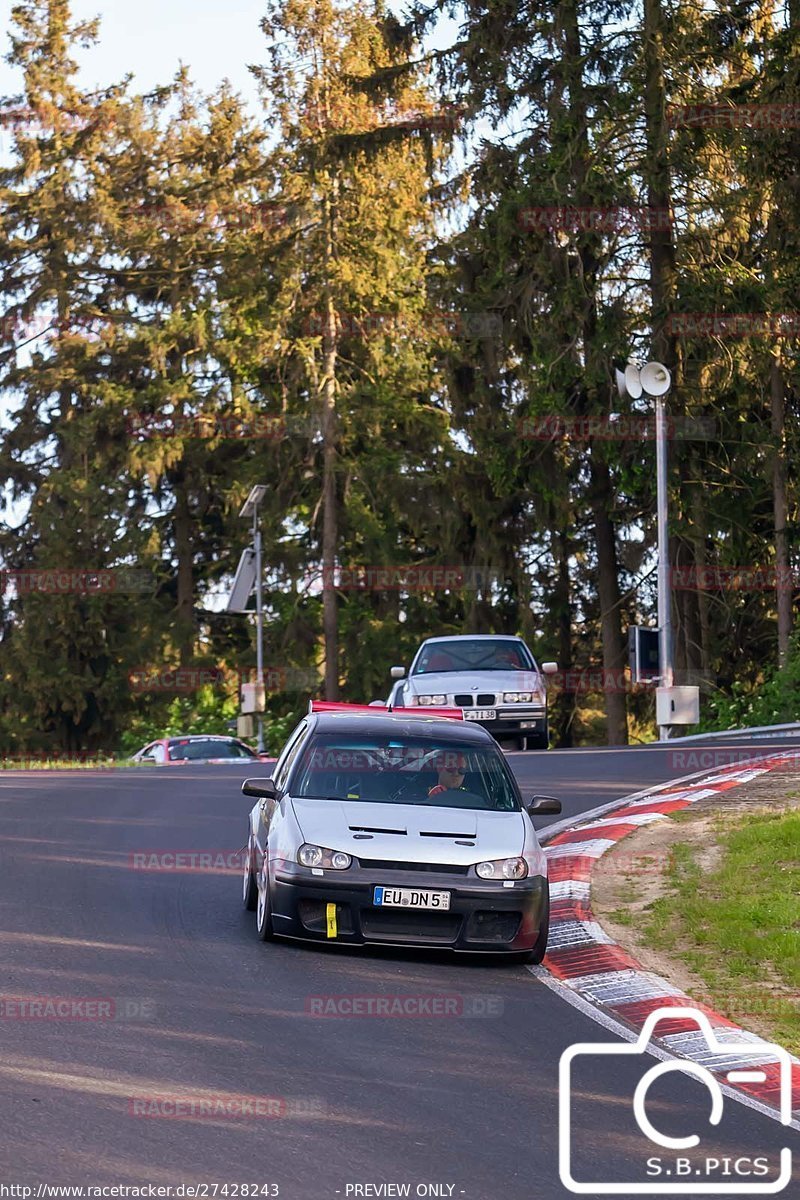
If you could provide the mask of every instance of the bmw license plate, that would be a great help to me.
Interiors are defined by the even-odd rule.
[[[477,721],[492,720],[496,719],[496,709],[464,709],[464,719],[469,720]]]
[[[406,907],[420,909],[445,911],[449,910],[451,895],[449,891],[436,891],[416,889],[375,886],[373,900],[375,906]]]

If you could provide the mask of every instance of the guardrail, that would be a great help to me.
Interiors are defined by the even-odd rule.
[[[778,738],[787,733],[800,733],[800,722],[788,722],[788,723],[723,731],[715,731],[669,738],[668,742],[688,742],[724,738],[758,735]],[[663,745],[667,743],[657,743]]]

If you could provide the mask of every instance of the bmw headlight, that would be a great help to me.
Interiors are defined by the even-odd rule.
[[[483,879],[496,879],[513,880],[526,878],[528,874],[528,868],[526,860],[522,856],[482,862],[476,865],[476,874]]]
[[[507,703],[528,703],[537,698],[533,693],[525,691],[520,692],[505,692],[503,695],[503,701]]]
[[[445,694],[429,694],[427,695],[420,695],[417,697],[419,706],[436,706],[445,705],[447,699]]]
[[[303,844],[299,849],[297,855],[298,861],[301,865],[311,868],[315,867],[342,870],[349,868],[352,862],[351,856],[344,852],[333,851],[313,844]]]

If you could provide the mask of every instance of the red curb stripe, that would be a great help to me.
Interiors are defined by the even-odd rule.
[[[707,1006],[688,997],[667,996],[607,1006],[619,1017],[636,1027],[641,1028],[650,1014],[660,1008],[669,1007],[690,1007],[709,1017],[713,1025],[737,1029],[741,1027],[723,1017]],[[689,1018],[660,1019],[655,1031],[657,1037],[680,1033],[697,1031],[698,1027],[697,1022]]]
[[[579,882],[589,882],[594,860],[587,856],[577,856],[566,858],[556,859],[548,864],[548,874],[550,883],[573,880]]]
[[[609,945],[592,943],[583,946],[555,949],[547,953],[544,964],[557,978],[564,979],[624,970],[642,971],[640,964],[617,945]]]
[[[682,800],[667,802],[655,802],[651,805],[646,805],[634,807],[627,807],[612,815],[624,821],[624,817],[636,814],[655,813],[660,813],[666,815],[690,807],[692,802],[687,799]]]
[[[589,902],[584,900],[565,899],[551,902],[550,913],[551,925],[563,921],[595,921]]]
[[[778,1108],[780,1104],[780,1076],[781,1064],[777,1061],[773,1063],[762,1064],[752,1069],[762,1071],[767,1078],[764,1083],[737,1083],[733,1086],[744,1091],[765,1103]],[[792,1112],[800,1107],[800,1064],[793,1063],[791,1077]],[[719,1079],[724,1080],[724,1074],[717,1073]]]
[[[618,840],[639,827],[635,822],[620,822],[606,827],[581,829],[574,831],[566,831],[548,842],[548,846],[567,844],[573,842],[578,843],[587,841],[604,840]]]

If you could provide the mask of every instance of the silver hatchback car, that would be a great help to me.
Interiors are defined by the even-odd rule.
[[[560,801],[545,796],[524,802],[513,774],[493,738],[479,726],[432,715],[391,715],[357,706],[320,706],[340,711],[316,711],[312,710],[291,735],[269,779],[246,779],[241,790],[258,801],[250,812],[243,886],[244,907],[255,912],[259,938],[270,941],[275,935],[353,945],[374,943],[443,948],[474,953],[516,953],[528,961],[541,962],[547,946],[549,915],[547,861],[536,836],[532,815],[560,812]]]

